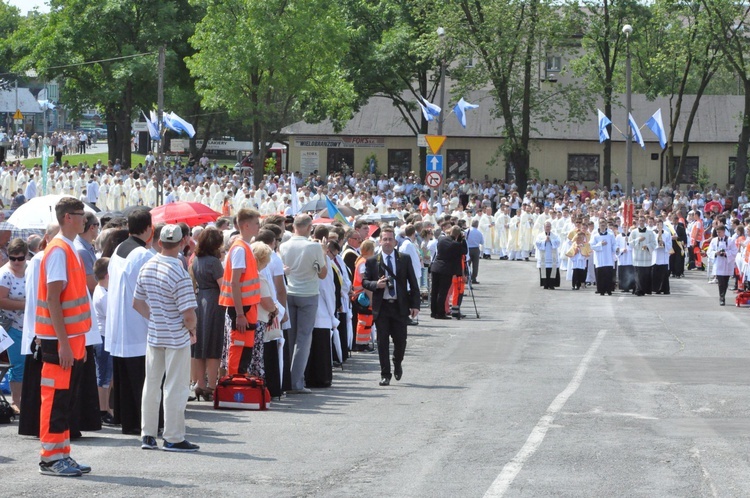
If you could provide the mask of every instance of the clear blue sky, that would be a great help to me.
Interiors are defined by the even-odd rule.
[[[25,15],[27,12],[32,10],[36,7],[42,12],[49,12],[49,6],[45,4],[45,0],[7,0],[9,4],[10,4],[19,8],[22,15]]]

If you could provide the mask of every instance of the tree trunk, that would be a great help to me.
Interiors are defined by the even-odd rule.
[[[748,147],[750,140],[750,80],[745,80],[743,84],[745,93],[743,118],[741,131],[738,142],[735,172],[734,192],[735,196],[735,205],[737,204],[736,199],[745,189],[746,185],[746,178],[748,170],[747,163]]]
[[[518,145],[512,145],[511,148],[506,157],[507,161],[513,165],[515,172],[515,182],[519,190],[522,196],[525,191],[528,180],[528,176],[530,159],[529,154],[527,149],[524,149]]]

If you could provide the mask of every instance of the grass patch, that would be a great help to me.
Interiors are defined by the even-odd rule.
[[[62,158],[63,162],[67,160],[70,164],[76,166],[83,163],[89,166],[93,166],[100,159],[105,166],[108,160],[108,152],[100,152],[102,153],[63,155]],[[26,168],[30,168],[36,165],[42,165],[42,157],[22,159],[21,162]],[[145,163],[145,155],[143,155],[132,153],[131,158],[132,164]],[[54,160],[53,155],[49,160],[50,165]]]

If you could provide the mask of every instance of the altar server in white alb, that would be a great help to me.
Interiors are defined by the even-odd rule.
[[[540,272],[540,285],[547,289],[552,290],[559,285],[558,250],[560,243],[559,237],[552,232],[551,222],[547,222],[544,226],[544,231],[538,235],[535,242],[536,250],[537,267]]]
[[[614,233],[608,229],[607,221],[604,217],[599,220],[599,229],[594,233],[590,244],[593,251],[593,256],[596,278],[597,293],[601,295],[612,295],[614,287],[614,264],[616,252],[616,246]]]
[[[672,237],[669,230],[665,228],[663,220],[659,219],[654,232],[656,237],[657,245],[654,251],[652,260],[653,264],[652,269],[652,280],[653,290],[655,294],[670,294],[669,278],[670,272],[669,264],[670,256],[670,252],[672,249]]]
[[[141,400],[146,371],[146,357],[148,326],[148,320],[133,308],[133,297],[139,271],[155,254],[151,249],[151,242],[153,235],[151,215],[145,208],[134,209],[128,218],[129,237],[117,247],[111,257],[108,269],[109,281],[105,336],[105,349],[110,352],[113,359],[113,376],[114,418],[121,423],[123,434],[139,435],[141,431]]]
[[[737,250],[736,244],[727,237],[725,226],[721,225],[716,228],[716,237],[712,238],[709,248],[707,252],[708,257],[712,259],[712,263],[718,283],[719,293],[720,298],[719,302],[721,306],[725,306],[725,297],[728,286],[729,279],[734,273],[735,258]]]

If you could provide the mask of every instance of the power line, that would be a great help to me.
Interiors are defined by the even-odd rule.
[[[107,62],[139,57],[158,54],[155,50],[154,52],[149,52],[130,55],[111,58],[85,62],[70,64],[63,65],[53,66],[48,67],[47,69],[56,69],[72,67],[95,64],[103,62]]]

